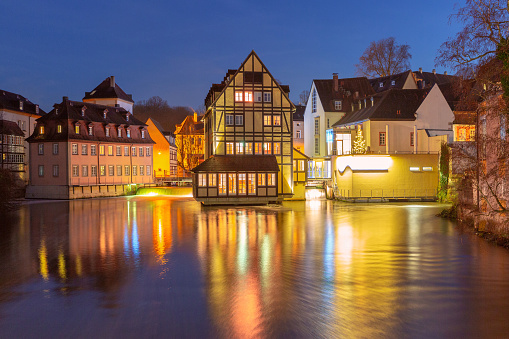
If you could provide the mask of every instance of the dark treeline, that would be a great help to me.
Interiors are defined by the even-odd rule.
[[[150,118],[156,120],[162,127],[166,131],[174,133],[175,129],[175,125],[180,123],[184,120],[186,116],[193,114],[192,108],[179,106],[171,106],[164,100],[158,96],[154,96],[147,100],[143,100],[136,102],[133,109],[133,113],[135,117],[145,123]]]

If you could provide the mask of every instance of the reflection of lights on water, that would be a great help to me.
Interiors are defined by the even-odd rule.
[[[329,281],[333,279],[334,273],[334,259],[335,255],[334,250],[334,234],[332,225],[328,224],[326,227],[324,255],[324,278]]]
[[[79,276],[83,275],[82,274],[82,264],[80,255],[77,255],[76,258],[76,274]]]
[[[350,225],[346,224],[347,225],[342,225],[337,228],[336,233],[336,238],[338,242],[337,246],[336,251],[339,255],[339,259],[345,264],[351,265],[353,247],[354,249],[354,241],[353,230]]]
[[[245,274],[247,269],[248,263],[248,241],[247,224],[246,220],[240,219],[238,225],[239,232],[238,239],[238,250],[237,263],[238,269],[241,274]]]
[[[261,247],[261,261],[260,259],[261,272],[263,276],[263,284],[266,285],[266,279],[268,278],[270,270],[271,262],[271,245],[270,236],[267,234],[264,235]]]
[[[149,193],[141,195],[139,196],[148,196],[148,197],[152,196],[156,196],[159,194],[155,192],[149,192]]]
[[[41,243],[40,247],[38,251],[39,256],[40,268],[40,274],[46,282],[49,278],[48,262],[47,257],[47,251],[44,237],[41,241]]]
[[[62,280],[66,280],[66,274],[65,259],[63,251],[60,248],[58,256],[58,267],[59,275]]]

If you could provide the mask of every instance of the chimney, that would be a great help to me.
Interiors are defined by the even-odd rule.
[[[444,71],[444,75],[447,75],[447,71]]]
[[[110,76],[110,87],[115,87],[115,76]]]
[[[421,68],[420,66],[419,71],[422,75],[422,67]]]
[[[434,74],[436,74],[436,69],[433,69],[432,72]]]
[[[63,96],[63,102],[65,102],[69,99],[68,98],[67,96]]]
[[[198,121],[197,118],[197,114],[198,113],[194,112],[194,122],[196,123]]]
[[[337,92],[338,92],[339,88],[338,79],[338,73],[333,73],[333,83],[334,91]]]

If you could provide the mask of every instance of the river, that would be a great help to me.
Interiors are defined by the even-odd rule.
[[[445,206],[434,203],[351,204],[321,200],[255,207],[204,207],[188,197],[129,197],[67,201],[28,201],[11,217],[2,216],[0,231],[0,338],[32,337],[113,338],[167,337],[186,338],[228,337],[355,338],[489,338],[508,337],[509,330],[509,252],[457,229],[454,223],[434,216]]]

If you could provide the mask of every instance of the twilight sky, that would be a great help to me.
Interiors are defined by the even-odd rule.
[[[460,28],[455,24],[449,25],[448,17],[454,11],[456,0],[383,0],[334,1],[270,0],[249,1],[241,0],[145,0],[72,1],[52,0],[0,0],[2,42],[0,44],[0,89],[21,94],[48,111],[66,95],[72,100],[82,100],[85,91],[90,91],[108,76],[115,75],[117,83],[138,102],[156,95],[168,101],[171,106],[201,106],[211,84],[222,80],[228,68],[237,69],[252,49],[256,51],[271,73],[284,84],[290,85],[290,98],[297,103],[301,91],[309,89],[312,79],[331,78],[333,72],[338,72],[340,78],[355,77],[355,64],[370,42],[391,36],[399,43],[410,44],[412,70],[422,67],[426,72],[436,68],[434,60],[440,44]],[[437,71],[441,73],[446,70],[438,67]]]

